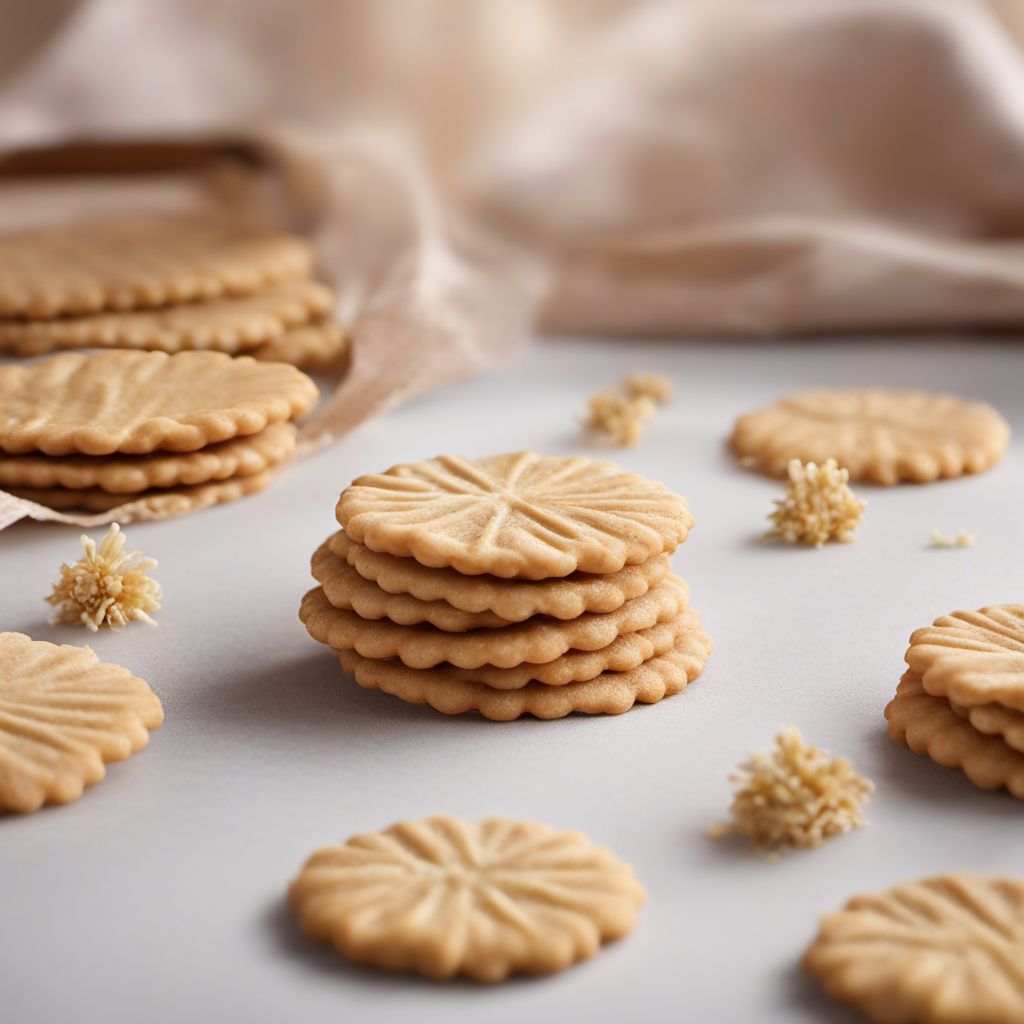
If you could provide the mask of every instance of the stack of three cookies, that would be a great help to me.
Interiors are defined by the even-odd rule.
[[[447,456],[360,478],[342,493],[336,511],[341,528],[315,552],[311,569],[320,586],[305,595],[299,615],[313,638],[337,650],[341,664],[362,685],[452,714],[476,710],[489,719],[508,720],[527,714],[553,719],[572,713],[622,713],[639,701],[651,704],[682,689],[702,671],[712,645],[689,601],[688,586],[670,571],[669,556],[694,525],[684,500],[656,483],[601,461],[517,452],[476,460]]]

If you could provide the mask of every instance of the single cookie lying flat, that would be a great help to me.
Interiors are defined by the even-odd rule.
[[[900,885],[888,891],[856,896],[841,911],[824,917],[819,933],[802,960],[806,970],[820,978],[830,995],[857,1008],[871,1020],[887,1024],[1019,1024],[1024,1020],[1024,883],[1021,879],[950,875]]]
[[[224,295],[246,295],[280,282],[308,276],[313,262],[309,248],[295,237],[211,219],[155,217],[136,217],[79,223],[63,228],[22,232],[0,236],[0,315],[47,319],[61,315],[84,315],[106,310],[144,309],[213,298]]]
[[[462,974],[483,982],[498,982],[515,973],[543,974],[561,970],[596,953],[602,942],[623,936],[634,927],[636,912],[646,898],[630,867],[577,831],[558,831],[537,822],[491,819],[473,825],[440,814],[418,822],[401,823],[379,833],[355,836],[342,845],[327,846],[313,854],[289,889],[289,899],[309,936],[327,942],[352,961],[389,970],[409,970],[443,980]]]
[[[118,350],[91,355],[64,353],[34,364],[0,366],[0,450],[15,454],[42,452],[49,455],[147,454],[156,450],[188,452],[241,435],[256,434],[271,424],[299,416],[313,404],[318,392],[312,381],[294,367],[212,352],[159,353]]]
[[[768,475],[783,477],[791,459],[823,465],[830,457],[849,472],[850,479],[892,484],[905,480],[923,482],[985,471],[1001,461],[1011,433],[1008,424],[993,407],[947,395],[914,390],[870,388],[816,390],[790,395],[774,404],[738,418],[730,442],[735,452]]]
[[[489,575],[466,576],[450,568],[429,568],[410,558],[375,551],[354,542],[340,530],[329,539],[331,549],[355,568],[360,575],[392,594],[407,594],[426,602],[442,600],[464,611],[475,613],[490,612],[509,622],[523,621],[536,615],[548,615],[561,619],[573,619],[586,612],[601,613],[613,611],[627,601],[640,596],[665,579],[670,569],[669,555],[662,554],[606,575],[574,573],[566,577],[539,581],[497,578]]]
[[[393,468],[386,473],[360,477],[341,494],[335,514],[349,538],[374,550],[411,558],[429,567],[452,567],[461,573],[537,579],[565,576],[573,572],[610,573],[670,551],[685,540],[694,521],[683,499],[656,483],[607,463],[580,457],[552,457],[519,451],[476,460],[450,456]]]
[[[0,633],[0,810],[30,812],[47,803],[66,803],[78,798],[86,787],[104,778],[104,763],[123,759],[147,745],[149,733],[163,722],[161,703],[146,683],[118,665],[101,663],[91,649],[34,641],[21,633]]]
[[[188,486],[235,477],[251,476],[279,466],[291,458],[295,449],[296,428],[290,423],[275,423],[256,434],[239,437],[189,453],[156,453],[141,456],[117,455],[102,457],[88,456],[0,455],[0,488],[16,488],[79,490],[95,489],[116,495],[130,495],[153,488]],[[74,500],[74,495],[59,494],[58,499]]]

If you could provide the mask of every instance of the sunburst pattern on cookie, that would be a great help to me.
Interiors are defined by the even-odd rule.
[[[607,463],[580,457],[551,457],[519,451],[476,460],[451,456],[395,467],[386,473],[361,477],[341,494],[336,515],[350,539],[379,551],[410,557],[429,567],[451,566],[461,573],[537,579],[565,576],[573,572],[611,573],[671,550],[684,541],[694,522],[684,501],[661,485]]]
[[[891,485],[903,480],[922,482],[984,471],[1001,460],[1011,433],[1007,424],[995,409],[985,403],[969,402],[955,396],[914,390],[868,388],[864,389],[823,389],[790,395],[775,404],[740,417],[735,426],[730,443],[740,457],[754,459],[754,465],[766,474],[782,477],[791,458],[821,464],[832,457],[849,472],[851,480],[868,480]]]
[[[440,814],[417,822],[400,823],[382,832],[360,835],[313,853],[290,888],[289,899],[309,936],[329,943],[353,961],[391,970],[409,970],[442,980],[462,974],[483,982],[497,982],[514,973],[542,974],[561,970],[596,953],[601,943],[628,934],[646,897],[630,866],[577,831],[557,831],[537,822],[491,819],[472,825]]]
[[[854,1006],[874,1021],[928,1024],[1016,1024],[1024,1020],[1024,883],[1021,879],[950,875],[900,885],[888,891],[855,896],[842,911],[824,917],[819,934],[804,956],[804,968],[821,978],[831,996]]]
[[[1024,604],[990,605],[977,611],[960,611],[936,619],[933,625],[917,630],[912,634],[906,660],[912,671],[920,675],[928,692],[966,706],[997,702],[1024,713]]]
[[[163,722],[161,703],[146,683],[118,665],[101,663],[91,649],[34,641],[20,633],[0,633],[0,808],[21,813],[35,810],[47,802],[66,803],[80,796],[84,788],[101,780],[105,775],[104,763],[124,759],[147,744],[150,731]]]

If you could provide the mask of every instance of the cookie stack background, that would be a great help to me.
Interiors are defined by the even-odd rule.
[[[313,554],[312,572],[319,585],[304,596],[299,615],[313,638],[336,649],[342,667],[361,684],[450,714],[476,710],[489,719],[508,720],[526,714],[553,719],[574,712],[620,714],[639,702],[652,703],[680,691],[702,671],[712,645],[689,601],[688,585],[670,571],[669,556],[686,538],[694,522],[684,500],[657,483],[604,462],[517,452],[476,460],[447,456],[359,478],[341,494],[335,513],[341,528]]]

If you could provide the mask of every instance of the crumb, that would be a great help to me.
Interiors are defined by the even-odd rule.
[[[644,436],[648,422],[654,414],[655,407],[650,398],[634,397],[614,391],[605,391],[593,395],[588,402],[587,428],[603,435],[616,444],[624,446],[635,444]]]
[[[964,530],[960,530],[955,537],[954,542],[955,547],[960,548],[968,548],[975,546],[975,539],[974,535]]]
[[[156,625],[149,613],[159,610],[162,591],[158,583],[146,575],[158,565],[154,559],[141,557],[141,552],[124,553],[126,539],[115,522],[97,548],[95,541],[84,535],[80,539],[86,554],[72,565],[61,564],[60,577],[47,601],[57,608],[52,621],[64,624],[83,624],[94,632],[104,625],[115,629],[135,619]]]
[[[755,752],[729,778],[736,788],[731,806],[732,822],[714,825],[708,832],[712,839],[719,839],[736,834],[746,837],[756,849],[775,860],[788,848],[815,848],[826,840],[866,825],[862,810],[874,789],[873,783],[858,773],[850,761],[844,758],[832,758],[825,750],[807,745],[796,728],[789,728],[775,735],[775,748],[769,753]]]
[[[674,394],[674,387],[670,379],[664,375],[655,373],[646,372],[629,374],[622,379],[621,386],[628,395],[635,398],[647,398],[658,404],[663,404],[671,400]]]
[[[929,535],[930,546],[934,548],[947,549],[954,548],[969,548],[975,545],[975,536],[964,529],[959,530],[955,536],[951,537],[934,528]]]
[[[786,497],[775,502],[777,508],[768,517],[773,524],[766,537],[778,538],[790,544],[800,542],[819,547],[829,540],[847,542],[861,523],[866,502],[856,498],[848,484],[848,470],[839,468],[834,459],[829,459],[820,467],[811,461],[805,464],[794,458],[788,465],[789,482]]]

